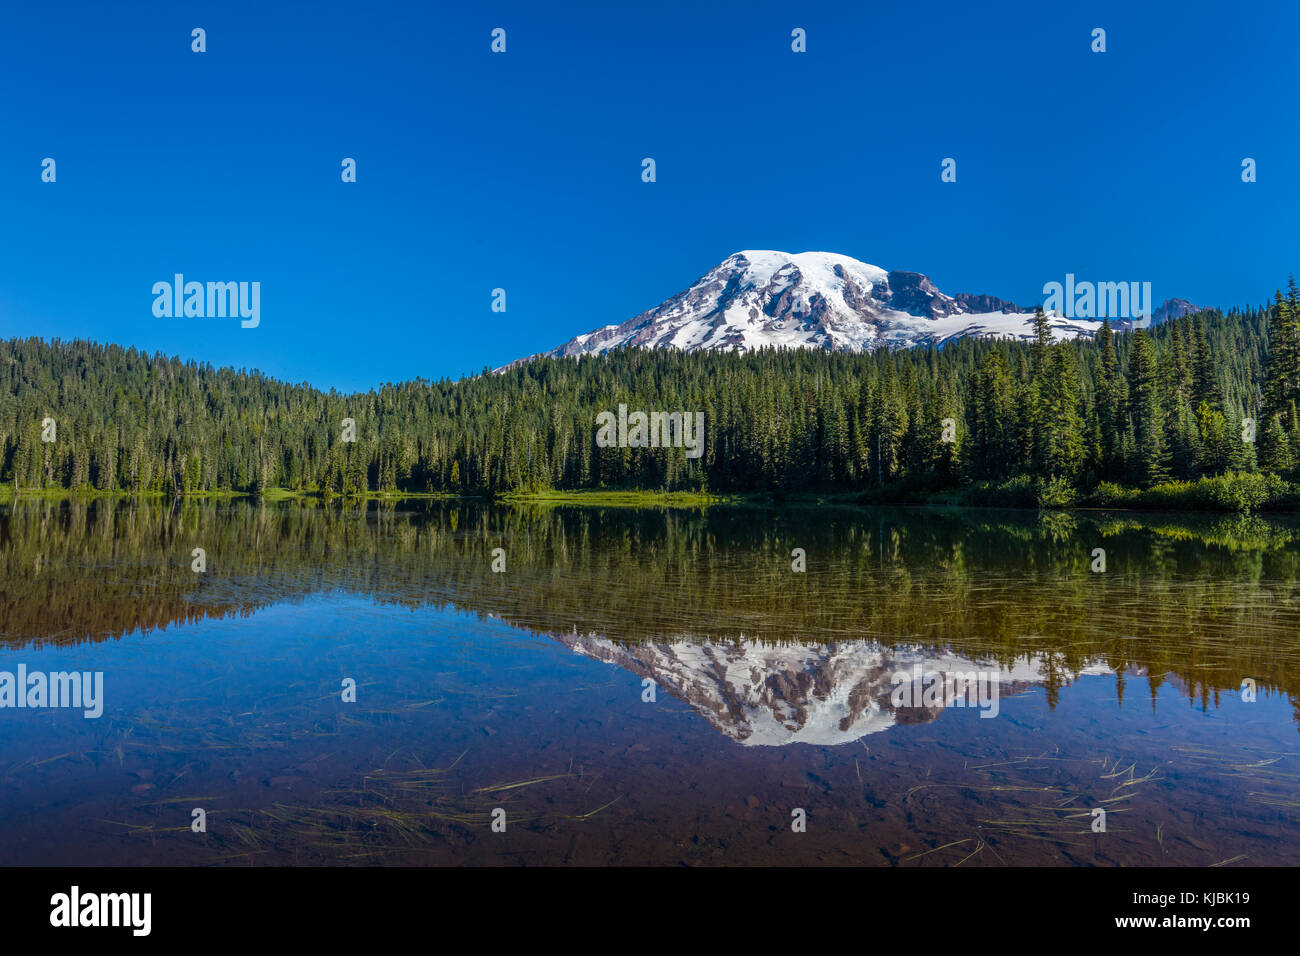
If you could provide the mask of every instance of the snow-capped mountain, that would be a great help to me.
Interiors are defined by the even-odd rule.
[[[658,643],[620,644],[600,635],[554,634],[550,635],[577,654],[614,665],[655,682],[658,688],[687,703],[722,733],[746,746],[780,746],[795,743],[839,745],[897,726],[931,721],[943,713],[943,706],[896,706],[893,699],[894,677],[898,672],[911,673],[918,664],[923,673],[950,676],[977,671],[996,681],[1003,698],[1047,683],[1048,661],[1039,655],[1028,655],[1009,668],[960,656],[906,647],[889,648],[869,641],[777,645],[743,639],[728,642],[680,640]],[[1081,676],[1115,673],[1102,662],[1091,662],[1077,673],[1055,670],[1055,679],[1067,684]]]
[[[840,254],[821,252],[790,253],[752,250],[733,254],[683,291],[650,310],[623,322],[580,335],[543,355],[558,356],[597,354],[626,345],[653,348],[752,350],[764,347],[822,348],[833,351],[869,351],[880,347],[903,348],[968,336],[1032,338],[1032,309],[1019,309],[1012,303],[987,295],[946,295],[921,273],[885,270]],[[1093,334],[1101,322],[1053,315],[1050,322],[1057,338]]]

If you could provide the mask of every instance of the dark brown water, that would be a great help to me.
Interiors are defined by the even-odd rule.
[[[1300,863],[1300,611],[1297,601],[1300,525],[1264,519],[840,508],[520,509],[468,503],[330,508],[299,504],[20,503],[0,509],[0,672],[103,672],[103,716],[88,720],[80,709],[0,707],[0,862],[8,864],[681,864],[813,863],[906,866],[1052,864],[1254,865]],[[897,699],[897,674],[975,674],[995,700],[963,707]],[[191,570],[193,548],[206,549],[207,571]],[[791,571],[794,548],[806,552],[806,573]],[[206,833],[191,830],[194,809],[206,811]],[[504,549],[505,572],[492,572],[494,548]],[[1106,571],[1093,572],[1094,549],[1105,549]],[[343,681],[356,681],[356,701],[343,701]]]

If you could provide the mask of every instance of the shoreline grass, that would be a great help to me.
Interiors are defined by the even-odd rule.
[[[262,492],[223,490],[182,493],[61,488],[27,489],[0,486],[0,504],[21,500],[67,500],[118,499],[204,501],[248,500],[267,503],[300,502],[304,504],[419,501],[483,501],[515,506],[572,506],[644,508],[698,508],[721,505],[819,505],[877,507],[999,508],[1020,510],[1165,512],[1207,514],[1300,513],[1300,487],[1272,474],[1239,472],[1187,481],[1167,481],[1143,490],[1104,482],[1090,490],[1080,489],[1058,479],[1038,479],[1022,476],[999,482],[985,481],[956,487],[908,482],[849,491],[818,491],[735,493],[654,489],[552,489],[518,490],[498,494],[400,491],[390,490],[343,495],[315,490],[269,488]]]
[[[723,504],[740,504],[752,502],[756,496],[685,491],[645,490],[630,489],[624,490],[593,489],[589,490],[549,490],[529,492],[513,492],[498,496],[495,500],[509,504],[552,505],[577,505],[611,507],[696,507]]]

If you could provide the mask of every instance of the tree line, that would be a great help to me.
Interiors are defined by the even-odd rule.
[[[229,369],[80,340],[13,339],[0,344],[0,482],[15,489],[169,493],[294,491],[349,495],[371,492],[498,493],[547,489],[629,488],[739,492],[847,491],[902,486],[941,488],[1027,477],[1088,489],[1107,481],[1136,488],[1233,472],[1262,471],[1293,479],[1300,464],[1300,296],[1293,281],[1268,307],[1205,311],[1134,331],[1113,330],[1107,321],[1094,338],[1057,340],[1040,312],[1028,340],[965,339],[907,350],[854,354],[801,350],[689,353],[628,349],[594,357],[537,360],[460,380],[415,380],[351,395],[281,382],[257,372]],[[633,409],[705,412],[705,453],[693,460],[680,448],[601,448],[595,441],[597,415],[622,403]]]

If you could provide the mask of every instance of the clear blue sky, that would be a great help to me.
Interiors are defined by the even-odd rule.
[[[59,5],[4,3],[0,22],[0,333],[116,342],[348,390],[416,377],[460,377],[649,309],[740,248],[837,251],[889,269],[924,271],[945,291],[987,292],[1031,305],[1049,280],[1152,281],[1155,302],[1177,295],[1210,306],[1264,301],[1300,264],[1296,227],[1300,180],[1296,4],[1153,4],[712,2],[464,4],[110,3],[78,0]],[[261,281],[261,327],[247,331],[230,319],[154,318],[152,284],[179,272],[197,281]],[[942,158],[958,159],[958,183],[940,183]],[[342,157],[357,158],[358,183],[340,182]],[[489,52],[492,28],[507,29],[507,54]],[[208,53],[191,53],[190,30],[206,28]],[[790,52],[792,28],[807,29],[808,53]],[[1240,161],[1257,159],[1259,182],[1241,183]],[[508,312],[490,312],[492,288],[507,289]],[[1107,29],[1107,53],[1090,52],[1092,28]],[[641,159],[656,158],[658,182],[641,183]],[[40,161],[56,158],[57,183],[40,182]]]

